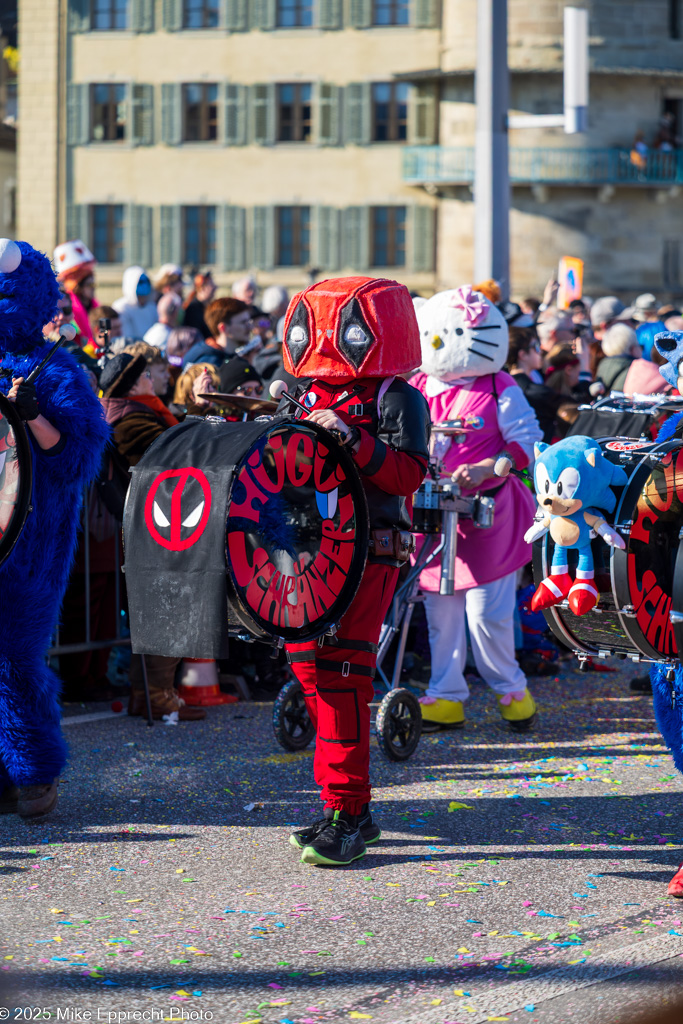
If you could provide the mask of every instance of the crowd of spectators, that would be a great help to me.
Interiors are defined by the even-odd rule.
[[[89,587],[91,640],[105,640],[115,635],[116,599],[117,549],[128,472],[160,434],[187,416],[229,415],[219,403],[220,392],[259,398],[273,379],[285,376],[282,359],[283,323],[289,297],[285,288],[270,285],[260,296],[256,280],[249,275],[233,283],[230,295],[218,295],[210,269],[187,278],[179,265],[166,264],[153,276],[137,265],[124,271],[121,297],[108,306],[97,303],[94,260],[86,260],[60,275],[62,291],[59,316],[45,328],[45,337],[56,337],[61,323],[72,322],[79,332],[70,346],[100,397],[113,434],[112,447],[87,511],[90,569]],[[615,390],[629,396],[666,392],[669,387],[658,372],[659,358],[652,341],[659,331],[683,329],[681,310],[658,302],[653,293],[640,294],[629,307],[615,296],[574,300],[567,309],[557,308],[557,281],[550,280],[541,298],[529,296],[518,302],[502,302],[497,282],[486,281],[474,286],[500,307],[509,325],[510,337],[507,367],[535,412],[546,443],[563,438],[579,415],[579,407]],[[116,698],[108,649],[65,654],[61,664],[67,700]],[[235,664],[221,664],[223,679],[247,671],[253,696],[271,700],[286,677],[286,666],[257,643],[236,651]],[[155,717],[175,711],[182,721],[204,717],[205,710],[185,705],[173,687],[179,672],[179,659],[146,658]],[[81,549],[64,607],[61,643],[80,643],[85,601],[84,559]],[[144,714],[140,660],[134,656],[127,670],[131,690],[129,714]]]

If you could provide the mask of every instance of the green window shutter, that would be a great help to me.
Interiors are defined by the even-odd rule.
[[[415,27],[422,28],[433,28],[439,26],[441,14],[441,5],[440,0],[413,0],[413,23]]]
[[[410,264],[414,272],[432,272],[435,268],[436,218],[436,209],[423,205],[411,207],[409,214],[409,228]]]
[[[437,140],[437,116],[438,110],[437,87],[435,83],[426,83],[411,88],[410,92],[409,107],[408,139],[411,145],[434,145]]]
[[[349,7],[349,16],[351,26],[358,29],[362,29],[370,27],[372,23],[372,0],[350,0]]]
[[[345,142],[361,145],[368,144],[371,140],[371,87],[369,82],[352,83],[347,86],[345,92]]]
[[[315,246],[313,264],[324,272],[335,271],[339,270],[341,265],[340,240],[340,211],[334,207],[318,206],[315,210]]]
[[[247,140],[247,87],[242,85],[226,83],[224,87],[224,115],[225,121],[224,138],[226,145],[244,145]]]
[[[129,204],[126,211],[126,259],[129,264],[140,265],[144,267],[150,267],[153,263],[152,240],[152,207]]]
[[[151,32],[154,28],[154,0],[129,0],[129,11],[130,27],[133,32]]]
[[[275,85],[270,83],[251,86],[251,141],[261,145],[268,145],[274,143],[276,131],[275,126]]]
[[[86,204],[67,204],[66,213],[66,231],[68,240],[75,240],[79,239],[89,246],[90,245],[89,214],[89,209]]]
[[[182,263],[181,244],[181,209],[179,205],[160,206],[160,242],[159,263]]]
[[[86,84],[72,84],[67,85],[67,143],[74,146],[88,144],[90,132],[90,86]]]
[[[250,0],[249,6],[250,18],[250,27],[262,30],[273,30],[276,26],[276,0]]]
[[[248,29],[248,0],[224,0],[223,11],[223,22],[226,29],[231,32],[244,31]]]
[[[342,28],[342,0],[319,0],[318,7],[318,28],[325,30],[336,30]]]
[[[319,145],[330,146],[340,145],[340,95],[341,91],[338,86],[325,83],[318,83],[316,88],[317,104],[317,140]]]
[[[147,84],[132,84],[131,89],[131,112],[129,128],[131,144],[136,145],[152,145],[154,141],[154,86]]]
[[[271,270],[274,264],[275,254],[275,240],[274,236],[275,210],[273,206],[257,206],[252,209],[252,263],[254,267],[263,270]]]
[[[369,263],[369,209],[365,207],[350,207],[342,211],[342,265],[356,271],[364,271],[368,269]]]
[[[166,83],[161,85],[161,141],[167,145],[180,145],[182,134],[181,85],[177,83]]]
[[[69,0],[68,13],[68,28],[71,33],[86,32],[90,30],[90,0]]]
[[[247,266],[246,251],[246,210],[242,207],[226,205],[222,209],[222,227],[221,236],[219,240],[220,252],[219,266],[226,271],[241,271]]]
[[[166,31],[180,31],[183,26],[183,0],[163,0],[163,26]]]

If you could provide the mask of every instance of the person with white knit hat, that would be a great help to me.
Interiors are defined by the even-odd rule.
[[[58,280],[64,291],[70,295],[73,309],[73,318],[80,332],[80,344],[83,349],[90,345],[92,350],[89,354],[94,355],[97,348],[89,321],[89,312],[99,305],[94,294],[95,287],[94,270],[96,262],[94,255],[80,238],[59,244],[54,250],[53,261]]]

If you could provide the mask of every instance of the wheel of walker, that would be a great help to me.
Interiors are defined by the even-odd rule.
[[[389,692],[380,703],[376,718],[376,732],[378,743],[383,754],[392,761],[403,761],[408,759],[414,752],[418,745],[422,731],[422,718],[420,706],[416,697],[408,689],[397,689]]]
[[[308,747],[315,734],[315,729],[307,710],[300,682],[295,679],[284,685],[274,703],[273,714],[273,728],[276,740],[284,748],[291,751],[299,751]]]

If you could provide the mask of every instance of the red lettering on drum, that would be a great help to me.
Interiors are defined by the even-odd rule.
[[[270,438],[266,449],[252,453],[236,480],[244,489],[244,498],[238,486],[233,488],[228,524],[228,555],[235,582],[248,608],[275,634],[286,628],[299,628],[325,617],[346,587],[357,541],[353,495],[344,486],[346,479],[343,469],[326,446],[301,430],[286,436],[276,435]],[[341,492],[329,507],[335,510],[333,519],[321,519],[312,485],[319,494],[328,494],[338,488]],[[297,520],[300,515],[311,536],[311,524],[315,525],[309,550],[296,550]],[[309,488],[310,492],[303,491],[301,511],[297,502],[281,504],[273,496],[286,488]],[[252,526],[239,521],[246,518]]]
[[[296,487],[306,486],[310,478],[312,470],[312,460],[314,453],[314,442],[312,437],[302,432],[290,435],[287,440],[286,453],[286,467],[288,480]]]
[[[655,587],[652,592],[648,595],[644,604],[652,605],[654,609],[651,616],[651,620],[646,632],[646,637],[649,643],[657,650],[665,654],[676,654],[676,648],[673,631],[669,616],[672,604],[671,598],[664,594],[659,587]],[[653,606],[657,600],[656,608]],[[660,596],[657,602],[658,593]]]

